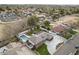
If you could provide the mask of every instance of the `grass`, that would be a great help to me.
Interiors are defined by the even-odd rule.
[[[43,44],[35,50],[41,55],[49,55],[49,53],[47,49],[47,45]]]
[[[63,36],[63,37],[67,39],[70,39],[68,38],[72,37],[72,33],[71,35],[70,33]]]
[[[71,29],[70,31],[69,29],[69,33],[71,33],[73,35],[77,33],[77,32]]]
[[[62,36],[67,39],[68,39],[73,36],[73,35],[77,33],[77,32],[71,29],[69,31],[68,29],[68,33],[67,31],[65,35]]]

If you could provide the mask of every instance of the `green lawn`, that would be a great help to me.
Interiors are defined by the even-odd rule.
[[[49,53],[47,49],[47,45],[43,44],[35,50],[41,55],[49,55]]]
[[[66,31],[66,33],[63,37],[67,39],[68,39],[73,36],[73,35],[77,33],[77,32],[71,29],[72,30],[68,30],[68,34]]]
[[[72,35],[72,34],[69,33],[63,36],[63,37],[67,39],[68,39],[73,36]]]
[[[73,35],[77,33],[77,32],[71,29],[70,31],[69,29],[69,33],[71,33]]]

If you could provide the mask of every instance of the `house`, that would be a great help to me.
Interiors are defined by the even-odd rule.
[[[26,45],[31,49],[35,49],[39,47],[41,45],[47,40],[49,41],[53,39],[53,36],[50,34],[45,32],[41,32],[43,33],[40,33],[37,35],[32,36],[28,41],[27,39]]]
[[[67,29],[69,29],[69,27],[63,24],[59,24],[61,25],[58,25],[53,28],[53,32],[58,33],[59,33],[66,30]]]
[[[18,37],[21,42],[25,44],[28,48],[33,49],[37,48],[47,40],[49,41],[53,39],[53,36],[50,34],[46,32],[40,32],[40,33],[30,36],[30,37],[23,33],[18,35],[17,37]]]
[[[41,21],[45,20],[46,16],[42,14],[36,14],[36,15],[40,20]]]

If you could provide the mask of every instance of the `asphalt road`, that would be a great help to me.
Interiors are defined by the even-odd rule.
[[[75,37],[74,36],[72,40],[70,40],[61,46],[54,54],[55,55],[66,55],[73,54],[78,50],[74,47],[79,45],[79,35],[78,33]]]

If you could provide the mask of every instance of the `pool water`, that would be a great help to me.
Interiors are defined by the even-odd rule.
[[[29,37],[25,35],[23,35],[19,36],[19,37],[22,42],[26,42],[29,38]]]

